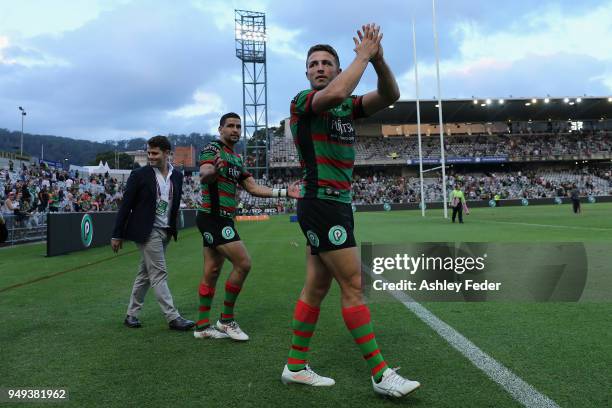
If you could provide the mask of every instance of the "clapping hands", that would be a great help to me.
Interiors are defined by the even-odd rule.
[[[362,25],[362,29],[357,31],[357,37],[353,37],[355,45],[354,51],[359,55],[361,55],[374,62],[383,58],[383,50],[381,42],[383,35],[380,31],[380,27],[373,23],[371,24]]]

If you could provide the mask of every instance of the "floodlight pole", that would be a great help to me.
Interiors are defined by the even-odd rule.
[[[26,112],[24,108],[21,106],[19,106],[18,109],[20,110],[21,114],[21,132],[20,151],[20,155],[23,156],[23,145],[24,125],[24,117],[26,116]]]
[[[266,38],[266,22],[264,13],[244,10],[235,10],[235,43],[236,55],[242,62],[243,106],[243,115],[242,122],[245,160],[249,160],[250,156],[254,156],[256,162],[252,165],[245,164],[257,179],[263,174],[269,177],[269,156],[270,139],[268,129],[267,94]],[[260,147],[260,142],[254,139],[255,144],[249,147],[249,139],[256,137],[261,130],[265,132],[263,139],[265,145]]]
[[[417,123],[418,146],[419,154],[419,168],[420,190],[420,195],[421,213],[424,218],[425,214],[425,206],[424,191],[423,170],[422,147],[421,130],[420,107],[419,91],[417,53],[416,30],[414,16],[412,20],[413,48],[414,69],[415,79],[415,95],[416,101]]]
[[[440,79],[439,62],[439,56],[438,37],[436,25],[436,15],[435,0],[432,0],[432,14],[433,26],[434,42],[436,58],[436,63],[438,107],[439,118],[441,159],[442,179],[443,204],[444,210],[444,219],[448,218],[448,216],[446,182],[445,160],[444,134],[442,108],[441,91]]]

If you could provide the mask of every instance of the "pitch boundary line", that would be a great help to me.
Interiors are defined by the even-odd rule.
[[[42,276],[23,282],[17,283],[0,289],[0,293],[19,288],[24,286],[55,277],[60,276],[64,274],[82,269],[91,266],[115,259],[138,252],[138,249],[134,249],[129,251],[125,250],[121,253],[117,254],[92,262],[91,262],[67,269]],[[188,233],[183,236],[188,237],[195,234]]]
[[[560,408],[553,400],[542,394],[503,365],[482,350],[459,332],[436,316],[426,308],[402,291],[386,291],[389,293],[454,348],[507,392],[518,402],[527,407]],[[388,282],[379,276],[375,278]]]
[[[134,249],[136,250],[126,251],[120,254],[98,260],[61,271],[52,273],[48,275],[41,276],[27,281],[11,285],[0,289],[0,293],[13,289],[19,288],[30,284],[49,279],[55,277],[60,276],[67,273],[75,271],[91,266],[95,265],[127,255],[134,253],[138,251],[138,249]]]

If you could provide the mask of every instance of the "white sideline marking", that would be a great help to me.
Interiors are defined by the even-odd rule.
[[[468,339],[405,293],[400,291],[387,291],[426,324],[484,373],[506,391],[517,401],[526,407],[533,407],[560,408],[555,402],[535,389],[503,365],[487,354]],[[376,275],[376,279],[381,279],[380,275]]]
[[[556,225],[546,224],[527,223],[519,222],[502,221],[490,220],[484,220],[478,219],[477,223],[483,222],[484,223],[495,223],[506,224],[527,226],[542,227],[553,228],[570,229],[589,230],[604,231],[608,231],[612,232],[612,228],[585,227],[577,226]]]

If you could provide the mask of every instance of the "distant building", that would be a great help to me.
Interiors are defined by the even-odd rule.
[[[174,166],[178,166],[186,168],[191,168],[195,166],[196,152],[195,148],[192,146],[179,146],[174,149],[172,162]],[[138,163],[141,167],[148,164],[147,156],[147,152],[144,150],[138,150],[134,151],[130,151],[124,152],[133,158],[134,162]]]
[[[147,153],[145,150],[137,150],[135,151],[126,151],[125,153],[133,158],[134,162],[138,163],[141,167],[145,166],[148,164]]]
[[[129,176],[132,170],[116,169],[111,169],[107,162],[103,163],[101,160],[97,166],[82,166],[70,165],[69,171],[74,172],[78,171],[80,177],[84,177],[96,175],[104,175],[108,174],[111,178],[115,178],[121,182],[125,182]]]
[[[196,149],[192,145],[188,146],[176,146],[173,157],[173,166],[181,166],[185,168],[190,168],[195,167]]]

